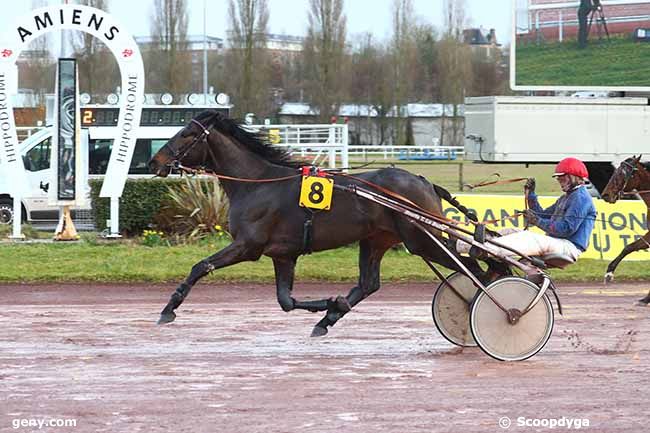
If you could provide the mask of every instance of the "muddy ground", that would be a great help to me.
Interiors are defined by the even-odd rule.
[[[417,284],[389,284],[354,309],[325,337],[318,339],[308,337],[320,315],[303,312],[283,313],[275,301],[273,285],[238,284],[209,286],[199,285],[180,309],[177,321],[167,326],[155,326],[158,313],[172,291],[170,286],[80,285],[0,286],[0,431],[87,432],[498,432],[501,417],[511,418],[510,431],[566,431],[565,425],[550,429],[551,420],[579,420],[582,430],[597,432],[647,432],[650,360],[650,309],[633,305],[649,287],[641,284],[593,285],[560,285],[565,317],[556,316],[554,333],[546,347],[532,359],[514,364],[495,361],[476,348],[459,350],[442,338],[432,323],[430,309],[433,286]],[[297,284],[296,293],[302,297],[316,298],[347,292],[345,285]],[[76,427],[42,428],[25,426],[14,429],[15,423],[37,420],[75,419]],[[537,426],[518,426],[522,419]]]

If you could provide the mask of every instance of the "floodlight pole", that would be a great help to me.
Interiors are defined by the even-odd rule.
[[[206,19],[207,13],[207,0],[203,0],[203,62],[203,86],[204,104],[208,103],[207,97],[208,89],[208,83],[207,58],[207,28]]]

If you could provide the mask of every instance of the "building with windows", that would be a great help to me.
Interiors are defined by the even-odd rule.
[[[501,46],[497,42],[495,29],[491,29],[487,32],[484,28],[481,27],[477,28],[464,29],[463,33],[463,39],[464,43],[468,44],[472,50],[473,54],[488,58],[493,58],[500,49]]]

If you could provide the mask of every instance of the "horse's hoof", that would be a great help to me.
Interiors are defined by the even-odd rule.
[[[328,332],[327,328],[319,326],[315,326],[311,334],[311,337],[320,337],[326,335]]]
[[[645,299],[641,299],[637,301],[636,301],[635,305],[638,306],[643,307],[647,307],[650,301]]]
[[[176,315],[173,311],[168,313],[162,313],[157,323],[159,325],[170,323],[174,321],[176,317]]]
[[[614,280],[614,276],[613,272],[607,272],[604,277],[604,284],[608,284],[610,283]]]

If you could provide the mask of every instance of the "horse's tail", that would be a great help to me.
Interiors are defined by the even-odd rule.
[[[459,202],[456,198],[451,195],[451,193],[444,188],[436,184],[432,184],[433,187],[438,196],[443,199],[449,203],[464,214],[467,218],[475,222],[478,222],[478,218],[475,212],[468,209]]]

